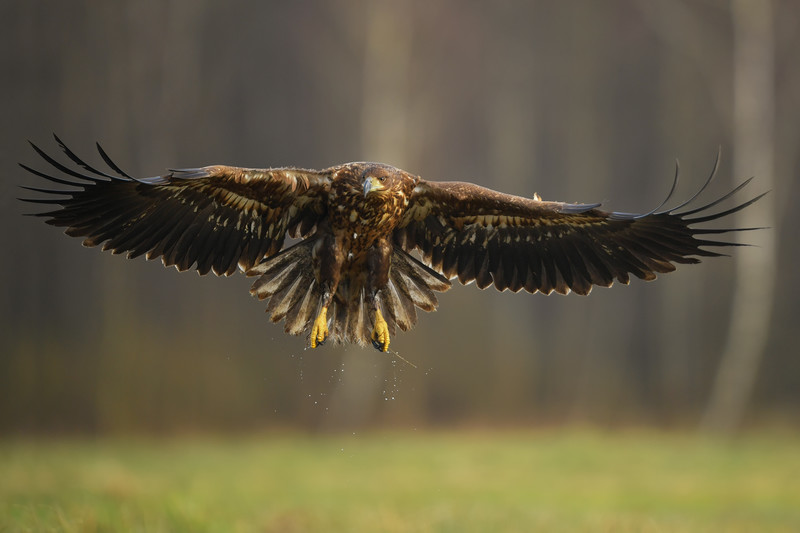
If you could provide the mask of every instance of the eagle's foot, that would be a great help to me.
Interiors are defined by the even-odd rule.
[[[388,325],[382,316],[380,310],[376,309],[375,316],[374,326],[371,337],[373,346],[378,350],[387,353],[390,342],[389,330]]]
[[[311,333],[311,348],[315,348],[324,343],[328,335],[327,318],[327,308],[323,307],[320,311],[314,322]]]

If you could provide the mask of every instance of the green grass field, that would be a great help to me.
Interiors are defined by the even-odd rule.
[[[512,531],[704,532],[800,531],[800,439],[795,434],[755,434],[727,442],[681,434],[626,431],[617,433],[574,430],[526,433],[502,432],[386,433],[340,436],[264,436],[227,439],[111,440],[0,441],[0,531],[234,531],[289,532],[312,531],[434,531],[457,532]]]

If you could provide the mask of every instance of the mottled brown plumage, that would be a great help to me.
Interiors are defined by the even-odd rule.
[[[416,324],[416,307],[431,312],[439,305],[435,293],[449,289],[451,279],[501,290],[588,294],[594,285],[610,287],[615,280],[627,285],[631,275],[647,280],[675,269],[675,263],[697,263],[699,258],[722,255],[705,247],[735,246],[739,244],[709,240],[704,236],[748,229],[715,229],[694,226],[723,217],[751,205],[759,196],[720,213],[702,214],[740,190],[750,179],[728,194],[702,207],[683,210],[697,195],[675,208],[640,215],[601,211],[598,204],[572,204],[517,197],[463,182],[430,182],[393,167],[375,163],[350,163],[319,171],[293,168],[255,169],[221,166],[176,170],[159,177],[136,179],[121,171],[98,145],[99,153],[113,173],[99,170],[81,160],[55,137],[65,154],[81,171],[58,162],[34,145],[35,151],[64,177],[55,176],[21,165],[33,174],[73,189],[55,190],[25,187],[48,196],[25,201],[60,206],[35,216],[48,217],[47,223],[65,227],[67,235],[83,237],[85,245],[152,259],[160,257],[165,265],[230,276],[237,268],[257,278],[250,292],[266,302],[273,322],[285,321],[285,331],[296,335],[308,332],[312,348],[331,338],[335,342],[371,343],[385,351],[397,327],[405,331]],[[301,240],[284,249],[286,236]]]

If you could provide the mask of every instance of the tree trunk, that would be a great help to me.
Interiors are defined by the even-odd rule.
[[[411,54],[411,21],[408,9],[387,0],[367,3],[365,24],[357,27],[357,32],[366,29],[364,39],[363,100],[361,123],[361,146],[364,160],[380,161],[401,166],[407,158],[408,123],[408,84]],[[366,424],[377,408],[380,398],[390,399],[393,395],[387,365],[375,362],[378,356],[390,361],[394,356],[372,352],[372,348],[361,349],[356,346],[349,346],[343,357],[340,380],[332,394],[328,416],[322,423],[323,428],[336,429],[357,428]],[[383,395],[379,394],[383,386]]]
[[[774,296],[774,280],[776,272],[775,219],[775,195],[768,195],[738,215],[734,226],[771,228],[758,231],[739,233],[739,238],[757,247],[736,251],[736,276],[728,337],[702,424],[704,430],[719,433],[731,433],[740,426],[748,404],[769,335]],[[738,177],[755,174],[759,189],[772,189],[774,161],[774,48],[772,0],[732,0],[732,13],[734,32],[734,175]]]

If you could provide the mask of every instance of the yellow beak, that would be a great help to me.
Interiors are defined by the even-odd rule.
[[[385,188],[383,184],[377,179],[372,177],[368,177],[364,180],[363,191],[365,197],[371,192],[383,190]]]

